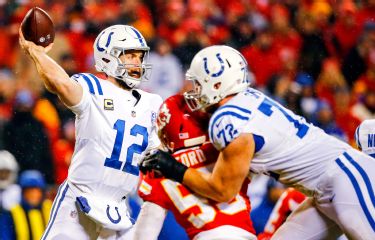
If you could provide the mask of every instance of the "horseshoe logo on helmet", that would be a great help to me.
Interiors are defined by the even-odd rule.
[[[216,57],[220,63],[221,65],[221,67],[219,71],[215,73],[212,73],[211,76],[213,77],[217,77],[221,75],[223,73],[224,69],[224,62],[222,58],[220,57],[220,53],[218,53],[217,52]],[[207,59],[206,56],[203,60],[204,62],[204,66],[206,73],[210,75],[210,72],[207,65]]]
[[[110,32],[108,36],[107,41],[105,47],[105,48],[103,48],[102,49],[99,45],[100,40],[103,35],[104,35],[105,31],[101,33],[99,37],[98,35],[98,39],[96,43],[96,46],[99,52],[102,52],[106,50],[104,49],[107,48],[108,47],[111,41],[112,36],[114,33],[115,32]]]
[[[116,224],[120,222],[121,221],[121,217],[118,211],[118,207],[115,207],[115,209],[117,213],[118,216],[117,219],[113,219],[110,214],[109,211],[110,207],[111,206],[107,205],[106,213],[108,218],[112,223]]]

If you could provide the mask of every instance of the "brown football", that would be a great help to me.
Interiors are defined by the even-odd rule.
[[[21,24],[21,29],[25,39],[33,42],[38,45],[45,47],[54,41],[55,34],[54,27],[53,23],[49,15],[42,9],[38,7],[34,7],[28,11]]]

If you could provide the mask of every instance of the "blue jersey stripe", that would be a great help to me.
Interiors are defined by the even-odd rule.
[[[51,214],[53,213],[53,215],[49,222],[48,227],[43,235],[42,240],[45,240],[48,235],[49,232],[56,218],[56,216],[63,200],[64,200],[66,192],[67,192],[68,188],[68,184],[66,184],[66,185],[59,200],[58,201],[57,207],[55,212],[53,212],[54,210],[55,209],[52,209]],[[61,190],[60,188],[59,192]],[[57,201],[57,200],[58,199],[54,200]],[[53,208],[55,207],[54,205]]]
[[[135,33],[138,39],[141,44],[141,46],[145,46],[145,43],[143,42],[143,38],[139,31],[133,27],[130,28],[135,32]]]
[[[249,120],[249,117],[243,116],[237,113],[228,111],[226,112],[224,112],[220,113],[216,116],[212,122],[209,134],[210,134],[210,137],[213,141],[213,127],[214,127],[216,122],[223,116],[228,115],[233,116],[239,119],[244,120]]]
[[[101,85],[99,79],[94,75],[90,73],[89,76],[93,79],[94,79],[95,82],[98,90],[99,95],[103,95],[103,93]]]
[[[89,90],[91,94],[95,94],[93,85],[91,81],[88,76],[87,76],[84,74],[77,74],[82,77],[83,77],[83,78],[86,82],[88,86]]]
[[[366,204],[362,193],[359,185],[353,174],[343,163],[340,159],[336,159],[335,161],[339,166],[346,174],[349,178],[354,188],[361,206],[364,213],[373,230],[375,231],[375,222],[371,215],[368,208]]]
[[[220,111],[222,109],[228,108],[232,108],[237,109],[245,113],[250,114],[251,114],[251,111],[247,109],[239,107],[240,106],[230,105],[225,105],[221,107],[216,111]]]
[[[371,181],[368,176],[364,169],[347,153],[345,151],[344,155],[347,160],[356,168],[361,175],[364,181],[365,181],[366,187],[368,191],[371,201],[374,207],[375,207],[375,197],[373,189],[371,182]]]

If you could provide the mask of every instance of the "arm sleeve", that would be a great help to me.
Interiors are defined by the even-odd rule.
[[[152,240],[157,240],[158,237],[163,225],[165,218],[167,214],[167,210],[154,203],[146,201],[143,204],[134,227],[134,240],[141,240],[145,239]]]

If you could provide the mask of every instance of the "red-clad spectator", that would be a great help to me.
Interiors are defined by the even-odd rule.
[[[348,0],[342,2],[339,7],[337,19],[333,26],[333,38],[332,40],[335,45],[335,52],[339,57],[343,57],[347,55],[352,47],[357,43],[357,40],[362,30],[362,27],[357,20],[356,22],[355,16],[357,9],[355,5],[352,1]]]
[[[185,9],[185,5],[182,1],[178,0],[179,1],[170,1],[170,2],[166,4],[165,9],[164,18],[161,18],[160,21],[159,25],[157,29],[158,36],[162,38],[167,40],[171,43],[172,47],[174,47],[178,45],[181,41],[181,39],[178,33],[176,33],[176,32],[184,18]]]
[[[353,138],[356,128],[360,123],[360,121],[352,115],[350,110],[352,105],[351,94],[350,90],[346,88],[342,88],[340,89],[336,89],[334,96],[334,106],[333,104],[334,116],[335,116],[337,125],[346,133],[349,139],[349,144],[354,144],[354,138]]]
[[[72,13],[70,17],[70,23],[69,30],[65,33],[68,40],[70,44],[72,49],[74,49],[74,51],[72,52],[74,59],[77,64],[77,70],[81,72],[82,72],[86,71],[86,67],[85,62],[89,54],[90,54],[84,46],[87,41],[87,37],[85,33],[86,29],[86,23],[84,18],[78,13]]]
[[[293,49],[295,53],[299,53],[302,44],[302,40],[299,34],[296,30],[291,27],[289,17],[290,19],[290,14],[287,8],[283,5],[277,4],[272,7],[271,12],[271,21],[272,33],[275,43],[277,47],[282,48],[286,47],[290,49]]]
[[[0,47],[1,45],[0,52],[0,66],[5,66],[9,68],[13,67],[14,59],[14,51],[11,51],[12,47],[12,41],[8,28],[2,27],[0,27]]]
[[[357,17],[357,22],[362,26],[367,22],[375,22],[375,1],[373,0],[365,0],[361,1],[362,4],[360,5],[361,7],[357,13],[356,15]]]
[[[281,69],[281,63],[279,55],[279,50],[274,42],[273,36],[269,29],[265,29],[260,32],[255,41],[254,44],[243,48],[241,51],[248,63],[255,76],[256,84],[259,87],[265,87],[270,78],[273,74]]]

